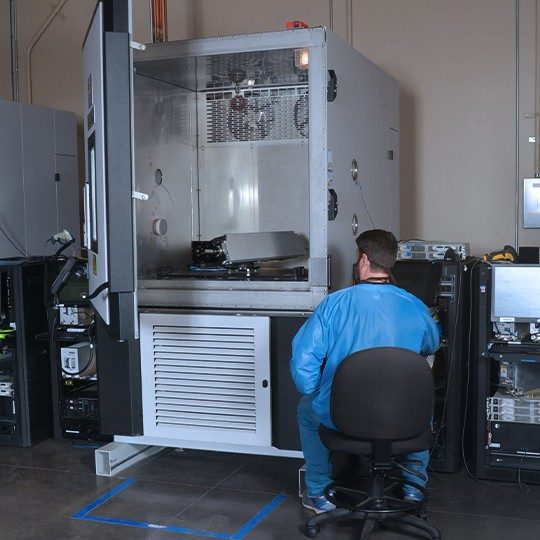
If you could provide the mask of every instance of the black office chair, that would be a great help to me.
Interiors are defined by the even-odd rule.
[[[426,531],[434,538],[441,538],[438,529],[419,517],[424,510],[428,492],[421,486],[403,478],[399,473],[408,466],[398,461],[395,456],[430,448],[433,437],[431,426],[434,398],[433,374],[424,358],[407,349],[386,347],[370,349],[351,354],[342,361],[335,373],[331,393],[330,414],[337,431],[320,426],[321,440],[331,453],[339,452],[355,456],[365,456],[370,462],[369,477],[352,478],[350,468],[346,468],[346,474],[339,474],[335,481],[326,488],[324,496],[338,507],[332,511],[314,515],[306,522],[307,537],[313,538],[318,534],[320,524],[338,519],[363,519],[361,540],[369,538],[376,525],[387,523],[391,525],[406,524]],[[402,500],[401,489],[404,484],[417,488],[424,497],[422,501]],[[390,476],[392,469],[399,471],[397,475]]]

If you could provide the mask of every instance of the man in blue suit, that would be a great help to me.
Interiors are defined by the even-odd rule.
[[[415,296],[391,284],[389,272],[397,259],[397,241],[391,232],[375,229],[364,232],[357,237],[358,257],[356,268],[359,284],[331,294],[325,298],[295,336],[292,346],[291,373],[297,388],[302,395],[298,409],[298,418],[302,448],[306,462],[306,492],[301,500],[304,506],[318,513],[334,509],[334,505],[324,498],[324,489],[332,480],[329,453],[320,440],[318,429],[321,423],[330,428],[335,429],[330,418],[330,396],[333,377],[340,362],[353,352],[376,347],[399,347],[408,349],[425,356],[432,354],[439,348],[440,337],[438,327],[431,317],[428,308]],[[427,479],[426,469],[430,453],[426,450],[407,455],[408,459],[420,462],[412,467]],[[404,486],[404,498],[421,498],[420,492],[411,486]],[[425,486],[425,481],[409,473],[404,473],[405,478]]]

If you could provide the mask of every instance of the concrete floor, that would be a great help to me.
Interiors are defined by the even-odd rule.
[[[304,521],[311,514],[297,502],[297,476],[300,460],[192,451],[170,451],[152,458],[111,479],[96,477],[93,471],[93,448],[75,448],[70,441],[59,442],[50,440],[28,449],[0,447],[0,469],[2,476],[0,487],[0,539],[97,538],[160,538],[301,539]],[[484,539],[540,539],[540,486],[530,486],[528,495],[517,488],[476,482],[460,473],[455,475],[431,476],[431,522],[439,527],[445,540]],[[322,540],[358,538],[358,529],[349,523],[324,527],[317,538]],[[387,530],[374,533],[373,539],[425,538],[421,534],[399,533]],[[105,494],[113,495],[98,505],[88,506]],[[77,512],[82,519],[72,518]]]

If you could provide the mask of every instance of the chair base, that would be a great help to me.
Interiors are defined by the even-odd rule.
[[[309,538],[313,538],[318,534],[321,524],[342,518],[362,520],[364,522],[360,538],[364,540],[370,537],[375,527],[383,523],[404,524],[416,527],[430,534],[431,538],[436,539],[441,537],[438,529],[425,521],[422,517],[426,517],[425,504],[427,493],[423,487],[410,481],[400,478],[385,476],[383,471],[374,469],[369,478],[359,479],[370,481],[366,491],[332,483],[325,490],[325,497],[338,507],[331,511],[312,516],[306,523],[306,534]],[[420,501],[405,501],[394,496],[393,490],[400,488],[405,484],[410,485],[418,489],[423,495],[424,499]]]
[[[376,526],[383,523],[396,524],[402,524],[412,526],[429,533],[432,539],[441,539],[440,531],[434,526],[426,522],[424,519],[408,514],[376,515],[372,514],[368,515],[342,508],[338,508],[332,511],[312,516],[306,524],[306,536],[309,538],[315,538],[320,531],[320,525],[325,522],[337,520],[346,517],[349,519],[358,519],[364,521],[360,537],[360,540],[366,540],[370,538]]]

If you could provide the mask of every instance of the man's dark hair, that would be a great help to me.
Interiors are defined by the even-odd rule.
[[[398,246],[396,238],[391,232],[379,229],[363,231],[356,239],[359,255],[366,254],[371,266],[372,270],[379,270],[388,271],[394,264],[396,260]]]

